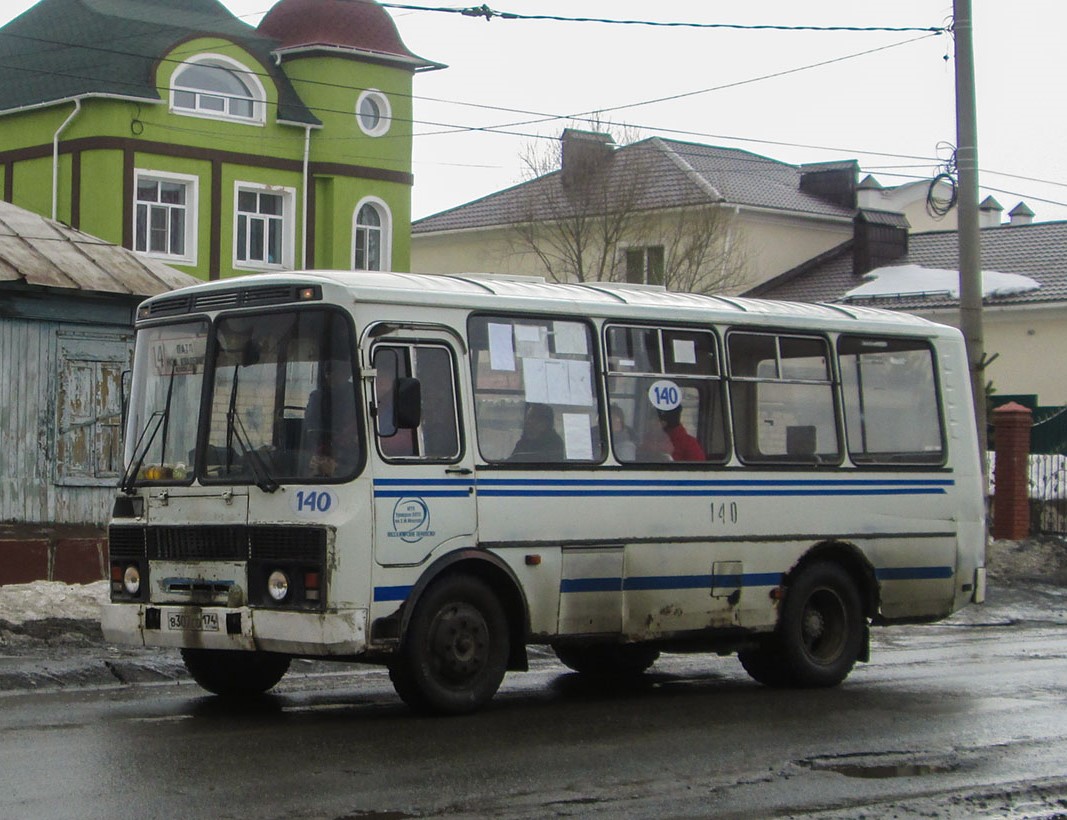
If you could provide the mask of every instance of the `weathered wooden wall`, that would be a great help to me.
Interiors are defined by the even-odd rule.
[[[121,472],[121,401],[118,386],[122,370],[128,367],[132,348],[132,312],[135,301],[129,297],[93,298],[75,291],[54,293],[45,298],[30,290],[2,286],[0,290],[0,585],[48,579],[79,583],[103,578],[106,570],[106,525]]]

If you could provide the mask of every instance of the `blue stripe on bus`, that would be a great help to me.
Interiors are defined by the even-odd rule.
[[[373,599],[375,602],[386,601],[405,601],[413,587],[412,585],[400,585],[398,586],[389,586],[375,587],[373,593]]]
[[[477,486],[556,486],[579,487],[604,486],[676,486],[701,487],[748,486],[884,486],[888,485],[927,486],[951,486],[955,483],[953,479],[756,479],[749,478],[737,479],[538,479],[531,478],[517,479],[499,479],[477,478]],[[384,483],[380,479],[375,484]]]
[[[768,497],[941,495],[956,483],[951,479],[738,479],[697,480],[693,479],[644,480],[634,479],[487,479],[467,480],[441,479],[379,479],[374,481],[374,496],[381,498],[397,498],[409,495],[429,497],[460,498],[469,496],[472,487],[485,498],[666,497],[696,497],[725,494],[740,497]]]
[[[876,578],[881,581],[950,579],[954,576],[954,568],[947,566],[929,566],[925,567],[912,567],[884,568],[876,569]]]
[[[720,575],[635,576],[623,579],[615,577],[562,579],[560,585],[560,593],[679,590],[741,587],[767,587],[778,586],[783,581],[783,573],[778,572]],[[954,573],[952,567],[942,566],[887,568],[875,571],[879,580],[930,580],[951,578]]]
[[[687,490],[656,489],[636,490],[601,490],[597,491],[581,490],[478,490],[481,497],[516,497],[539,498],[570,497],[699,497],[703,496],[764,497],[838,496],[843,497],[864,496],[917,495],[939,495],[947,492],[942,488],[914,488],[829,489],[723,489]]]
[[[592,578],[562,579],[560,585],[560,593],[577,592],[618,592],[622,590],[622,579],[618,577],[608,577],[604,578]]]
[[[651,576],[576,578],[561,578],[560,593],[643,591],[722,588],[735,587],[762,587],[777,586],[782,583],[783,573],[777,572],[721,575],[701,575]],[[876,578],[881,581],[930,580],[950,579],[954,574],[953,568],[948,566],[921,566],[876,569]],[[412,589],[412,585],[374,587],[374,602],[405,601]]]

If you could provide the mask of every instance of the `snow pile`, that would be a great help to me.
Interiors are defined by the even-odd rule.
[[[847,292],[843,299],[915,296],[923,295],[959,298],[960,274],[955,270],[928,268],[913,264],[877,268],[864,275],[865,283]],[[1032,291],[1042,286],[1029,276],[985,270],[982,273],[983,298],[1012,295]]]
[[[107,601],[109,593],[108,581],[100,581],[82,585],[59,582],[39,581],[30,583],[0,586],[0,621],[16,624],[52,618],[99,621],[101,605]]]

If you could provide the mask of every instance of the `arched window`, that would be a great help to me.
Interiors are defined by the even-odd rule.
[[[221,55],[200,55],[192,61],[185,63],[176,70],[172,79],[171,105],[173,111],[200,116],[255,122],[264,122],[265,95],[262,85],[252,72],[244,66]]]
[[[388,270],[390,266],[390,241],[391,231],[389,210],[383,201],[367,199],[363,201],[357,206],[354,223],[353,256],[353,269],[358,270]]]

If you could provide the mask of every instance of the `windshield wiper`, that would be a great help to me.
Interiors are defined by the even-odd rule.
[[[281,486],[270,474],[259,453],[249,445],[246,432],[236,408],[240,365],[235,365],[234,374],[227,411],[226,440],[226,459],[225,466],[227,476],[231,472],[234,453],[234,439],[239,444],[251,470],[256,486],[265,492],[273,493]]]
[[[128,495],[133,495],[137,477],[152,444],[160,429],[164,430],[163,450],[165,454],[167,431],[176,370],[173,364],[169,380],[167,393],[163,409],[154,411],[150,416],[140,437],[135,445],[133,452],[136,454],[140,447],[140,455],[132,460],[123,475],[119,488]],[[149,428],[154,419],[155,423],[149,435]],[[161,465],[164,459],[161,453]]]

